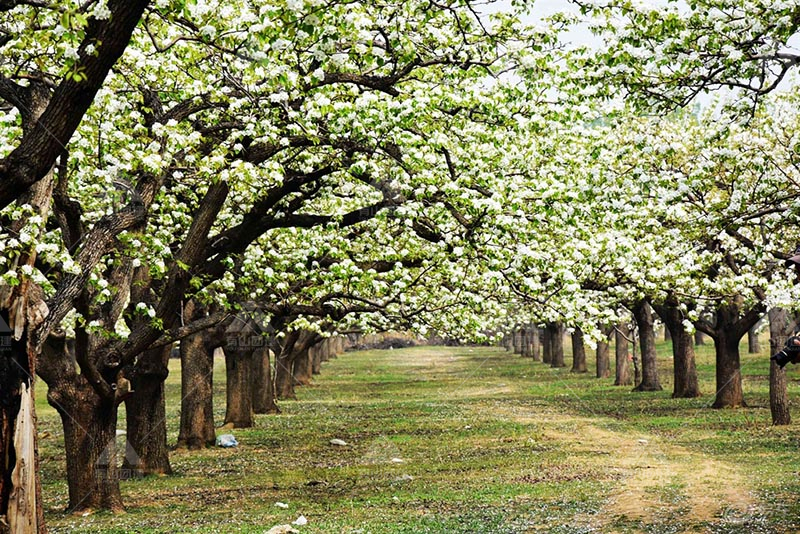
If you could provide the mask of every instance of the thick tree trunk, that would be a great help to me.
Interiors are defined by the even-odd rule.
[[[628,386],[633,384],[633,378],[630,367],[631,360],[629,348],[629,342],[626,335],[630,331],[628,323],[620,322],[614,330],[615,334],[615,364],[616,368],[614,385],[619,386]]]
[[[246,428],[254,426],[253,393],[253,349],[247,350],[243,348],[234,351],[229,348],[225,351],[226,361],[226,397],[227,401],[226,408],[225,425],[231,425],[235,428]]]
[[[712,408],[733,408],[746,406],[743,395],[741,372],[740,371],[739,337],[727,331],[723,328],[719,328],[714,340],[716,359],[716,383],[717,391]]]
[[[58,340],[52,335],[47,341],[41,355],[40,375],[48,385],[48,401],[57,411],[61,417],[64,435],[68,490],[69,496],[68,511],[75,513],[103,509],[117,512],[124,510],[119,487],[120,473],[119,466],[121,459],[117,452],[116,434],[118,405],[122,398],[118,396],[108,398],[99,396],[83,375],[78,373],[73,362],[67,357],[63,337]],[[120,386],[126,382],[119,377],[117,382]]]
[[[552,356],[551,367],[556,368],[566,367],[563,344],[564,332],[564,327],[559,323],[551,323],[547,326],[551,331],[550,340],[552,347],[551,354]]]
[[[281,400],[296,399],[296,395],[294,389],[294,381],[292,372],[294,361],[294,354],[291,350],[287,351],[282,350],[276,357],[275,385],[277,398]]]
[[[208,333],[204,331],[187,337],[181,340],[180,346],[181,368],[181,410],[179,435],[177,443],[177,447],[195,450],[213,446],[216,438],[215,433],[213,411],[213,369],[215,349],[210,342]]]
[[[608,337],[610,333],[609,328],[605,326],[600,327],[603,334],[602,339],[598,342],[596,350],[596,378],[606,378],[610,376],[610,369],[609,346]]]
[[[551,330],[548,323],[541,331],[542,349],[542,362],[548,365],[552,363],[553,359],[553,344],[551,340],[552,336]]]
[[[685,328],[683,324],[684,317],[677,305],[666,304],[653,306],[665,324],[666,329],[671,332],[673,359],[674,384],[672,398],[694,398],[700,396],[695,359],[693,336]]]
[[[791,425],[791,416],[787,391],[787,378],[785,369],[781,369],[775,362],[771,360],[770,369],[770,405],[773,425]],[[775,354],[781,350],[797,325],[787,310],[779,308],[774,308],[769,311],[770,343],[770,353]]]
[[[759,324],[759,323],[750,328],[747,333],[748,341],[748,353],[752,354],[756,354],[761,351],[759,339],[759,335],[757,331]]]
[[[571,336],[572,341],[573,361],[571,372],[576,373],[584,373],[588,372],[586,361],[586,354],[583,333],[577,326]]]
[[[513,346],[513,354],[520,354],[522,350],[522,333],[520,329],[516,328],[513,332],[513,342],[512,340]]]
[[[120,475],[116,436],[118,404],[113,400],[101,399],[81,374],[49,385],[48,401],[60,414],[64,432],[66,463],[69,499],[68,512],[75,513],[103,509],[117,512],[123,510],[119,485]]]
[[[655,338],[654,323],[650,306],[645,299],[637,303],[632,310],[639,332],[642,367],[642,381],[635,387],[634,391],[661,391],[662,388],[659,382],[657,363],[657,356],[655,344]]]
[[[172,344],[163,347],[147,351],[138,358],[130,379],[132,394],[125,399],[127,428],[126,452],[122,467],[122,477],[136,477],[154,474],[171,474],[167,442],[164,383],[169,373],[168,365]]]
[[[276,402],[275,387],[270,359],[270,350],[266,347],[255,350],[253,365],[253,409],[256,414],[276,414],[281,413]]]
[[[300,349],[295,356],[293,364],[293,377],[295,385],[308,385],[311,383],[312,371],[312,363],[310,347],[305,347],[307,348]]]

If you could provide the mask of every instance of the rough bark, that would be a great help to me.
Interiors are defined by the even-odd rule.
[[[610,335],[611,329],[606,326],[600,326],[603,335],[602,339],[598,342],[596,350],[596,378],[606,378],[610,376],[610,368],[609,347],[608,336]]]
[[[208,331],[202,331],[181,340],[180,347],[181,369],[181,406],[180,427],[177,447],[193,450],[213,446],[216,438],[215,434],[213,412],[213,368],[215,347],[211,344]]]
[[[739,337],[732,333],[719,330],[714,338],[716,362],[716,378],[717,390],[712,408],[733,408],[746,406],[743,395],[742,382],[740,368]]]
[[[262,347],[261,349],[257,349],[254,354],[253,369],[253,409],[256,414],[274,414],[281,413],[276,402],[275,387],[270,359],[270,351],[268,347]]]
[[[295,355],[293,348],[299,336],[299,332],[295,331],[291,331],[285,335],[283,341],[276,346],[276,359],[275,379],[276,395],[279,400],[296,399],[294,388],[294,381],[292,375],[293,364]]]
[[[673,302],[655,306],[654,307],[664,323],[667,331],[671,332],[673,359],[673,373],[674,377],[673,398],[694,398],[701,395],[699,388],[696,368],[693,335],[686,331],[683,323],[684,316],[677,304]]]
[[[640,300],[632,309],[633,315],[636,322],[639,333],[640,348],[642,365],[642,380],[634,389],[634,391],[661,391],[662,388],[659,381],[657,363],[657,356],[655,342],[655,338],[654,323],[650,306],[646,300]]]
[[[306,347],[299,350],[295,356],[293,364],[293,376],[294,384],[303,386],[311,384],[312,372],[312,360],[311,347]]]
[[[564,332],[564,327],[559,323],[550,323],[547,328],[551,330],[550,341],[552,347],[551,354],[552,356],[551,367],[556,368],[566,367],[563,344]]]
[[[225,425],[231,425],[235,428],[246,428],[254,426],[253,391],[253,369],[254,349],[231,350],[227,347],[225,351],[226,367],[226,397],[227,401],[226,408]]]
[[[84,374],[79,374],[66,354],[64,337],[50,336],[41,354],[42,362],[39,371],[42,378],[48,385],[48,401],[59,413],[63,424],[69,499],[68,511],[75,513],[104,509],[117,512],[124,510],[119,487],[120,476],[116,437],[118,405],[122,397],[101,397],[86,379]],[[124,379],[118,378],[119,384],[125,384]]]
[[[573,355],[573,363],[571,372],[576,373],[584,373],[588,372],[586,361],[586,354],[583,333],[580,328],[575,328],[571,336]]]
[[[743,298],[739,297],[722,304],[715,310],[714,325],[704,321],[698,321],[697,326],[713,338],[715,347],[716,367],[716,389],[715,400],[711,407],[718,408],[732,408],[746,406],[743,394],[740,364],[739,342],[751,327],[762,317],[762,306],[758,305],[743,312],[742,308]]]
[[[787,378],[785,369],[781,369],[772,359],[770,366],[770,406],[773,425],[791,425],[791,416],[787,391]],[[774,354],[780,351],[797,326],[796,318],[792,317],[786,309],[774,308],[769,311],[770,353]]]
[[[125,399],[127,428],[126,435],[126,452],[122,467],[122,477],[137,477],[155,474],[171,474],[172,470],[169,460],[167,440],[164,383],[169,373],[168,364],[172,346],[167,345],[163,347],[147,351],[139,357],[130,378],[132,393]]]
[[[552,363],[553,359],[553,345],[551,340],[552,334],[551,330],[547,324],[541,331],[542,349],[542,362],[548,365]]]
[[[630,368],[631,358],[629,348],[629,341],[626,335],[631,331],[627,322],[621,322],[614,328],[615,340],[615,380],[614,385],[619,386],[628,386],[634,384],[633,375]]]

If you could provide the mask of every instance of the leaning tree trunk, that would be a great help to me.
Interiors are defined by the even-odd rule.
[[[671,332],[673,359],[674,384],[672,398],[694,398],[700,396],[695,359],[693,334],[687,332],[683,324],[684,317],[679,307],[674,302],[661,305],[653,306],[665,324],[666,330]]]
[[[642,365],[642,381],[634,389],[634,391],[661,391],[662,388],[659,382],[657,363],[657,356],[655,344],[655,338],[654,323],[650,306],[646,300],[641,300],[631,309],[639,331],[640,348]]]
[[[573,353],[573,364],[571,372],[576,373],[584,373],[588,372],[586,361],[586,354],[583,333],[580,328],[576,327],[571,336]]]
[[[270,360],[270,351],[268,347],[263,347],[256,350],[254,354],[253,369],[253,409],[256,414],[277,414],[281,412],[276,404],[275,385]]]
[[[203,331],[182,339],[180,343],[181,371],[181,404],[180,427],[177,447],[193,450],[214,446],[215,434],[213,410],[213,373],[215,348],[211,343],[207,332]]]
[[[601,325],[600,329],[603,335],[600,341],[598,342],[596,350],[596,378],[606,378],[610,376],[610,370],[609,347],[608,337],[610,333],[608,327]]]
[[[253,368],[254,350],[240,347],[236,350],[229,348],[225,350],[226,362],[226,397],[227,401],[226,408],[225,424],[237,428],[246,428],[254,426],[253,391]]]
[[[154,474],[171,474],[167,442],[165,402],[165,381],[169,373],[168,366],[172,345],[167,345],[163,347],[146,351],[137,360],[130,378],[132,393],[125,399],[127,428],[126,437],[126,447],[122,470],[122,477],[136,477]]]
[[[782,369],[771,359],[770,370],[770,405],[773,425],[791,425],[791,417],[787,392],[787,378],[785,369]],[[769,312],[770,344],[770,353],[774,354],[781,350],[785,344],[787,339],[792,335],[797,322],[792,320],[787,310],[780,308],[772,308]]]
[[[555,368],[566,367],[563,344],[564,330],[563,326],[559,323],[550,323],[547,328],[551,331],[550,336],[550,342],[552,347],[551,352],[552,359],[551,363],[551,367]]]

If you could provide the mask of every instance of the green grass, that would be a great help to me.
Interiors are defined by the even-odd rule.
[[[289,523],[302,514],[310,521],[297,529],[304,533],[533,532],[794,532],[800,530],[800,439],[796,425],[778,428],[770,426],[767,355],[743,355],[744,388],[749,409],[713,410],[713,349],[708,345],[697,354],[703,398],[671,400],[671,360],[660,358],[663,392],[637,393],[611,385],[613,381],[556,369],[490,347],[421,347],[401,350],[348,353],[326,364],[312,386],[298,389],[298,401],[281,402],[282,416],[258,416],[256,428],[235,430],[239,448],[173,453],[171,459],[176,475],[122,482],[127,514],[75,517],[63,514],[67,501],[60,422],[54,410],[47,405],[41,382],[37,394],[41,439],[41,459],[47,521],[52,532],[263,532],[275,525]],[[700,491],[715,484],[737,484],[750,495],[746,512],[721,498],[703,515],[690,513]],[[176,441],[180,390],[178,362],[174,362],[167,384],[169,441]],[[215,367],[217,421],[224,416],[224,361]],[[637,495],[649,507],[645,513],[627,510],[621,496]],[[624,493],[651,473],[670,474],[656,484],[647,483],[640,493]],[[798,396],[796,370],[790,369],[790,397]],[[331,447],[331,438],[345,439],[348,447]],[[700,478],[711,477],[710,486],[697,486]],[[717,481],[715,469],[723,469],[727,476]],[[274,506],[279,501],[290,505],[286,510]]]

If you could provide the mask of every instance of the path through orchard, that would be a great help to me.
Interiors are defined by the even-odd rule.
[[[783,473],[787,456],[775,449],[775,441],[789,439],[789,433],[765,436],[769,426],[756,420],[763,410],[720,412],[703,408],[708,399],[675,401],[666,393],[633,393],[587,375],[576,375],[487,347],[463,348],[418,347],[410,349],[348,353],[326,364],[313,386],[299,389],[297,402],[282,402],[283,416],[259,416],[255,429],[236,430],[239,448],[172,453],[175,476],[123,482],[123,494],[130,511],[121,516],[66,517],[57,512],[64,500],[60,482],[47,479],[48,515],[53,531],[120,532],[265,532],[274,525],[290,523],[302,515],[309,523],[293,527],[302,532],[475,532],[498,533],[535,532],[793,532],[799,524],[796,510],[783,508],[772,499],[795,490],[790,480],[763,479],[765,465],[770,473]],[[58,461],[53,443],[45,448],[46,475],[57,471]],[[177,402],[178,369],[173,369],[167,388],[171,407]],[[755,454],[753,462],[744,462],[740,453],[743,445]],[[171,408],[171,440],[175,440],[175,409]],[[345,447],[330,444],[334,438],[346,441]],[[225,406],[215,407],[220,418]],[[44,426],[52,425],[46,412]]]

